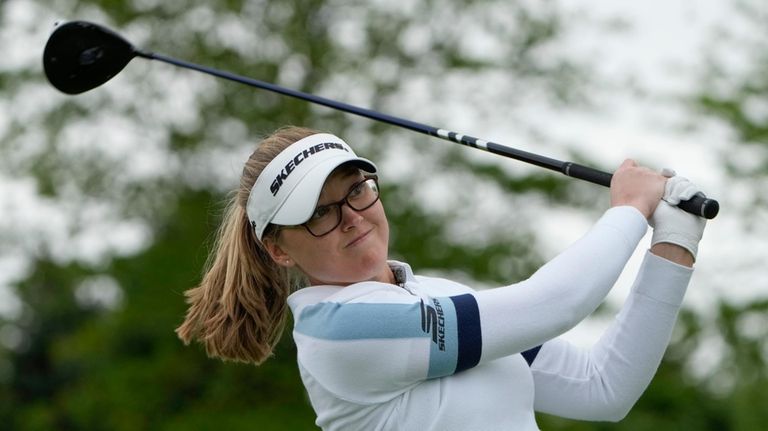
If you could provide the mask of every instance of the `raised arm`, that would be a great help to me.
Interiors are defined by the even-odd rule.
[[[661,361],[669,339],[692,272],[692,267],[705,224],[704,220],[669,205],[682,196],[686,199],[699,190],[687,180],[679,177],[667,182],[664,198],[651,218],[654,229],[651,251],[647,253],[629,297],[614,322],[591,349],[577,348],[561,340],[554,340],[543,345],[532,365],[536,390],[535,406],[537,410],[569,418],[596,420],[619,420],[626,415],[648,385]]]
[[[529,279],[512,287],[481,292],[477,296],[483,330],[483,360],[489,360],[532,348],[567,331],[595,310],[613,286],[647,228],[646,219],[653,214],[664,192],[665,177],[628,159],[622,163],[614,173],[611,186],[611,208],[588,234],[544,266]]]
[[[593,347],[586,349],[576,347],[561,339],[552,340],[542,346],[531,366],[535,384],[535,410],[573,419],[618,421],[626,415],[648,385],[660,362],[669,340],[692,270],[648,253],[628,299],[613,323]]]
[[[596,309],[613,286],[646,230],[648,225],[641,213],[634,207],[622,206],[610,209],[586,235],[541,268],[528,279],[514,285],[477,292],[476,296],[482,330],[482,360],[491,360],[530,349],[562,334],[577,324]]]

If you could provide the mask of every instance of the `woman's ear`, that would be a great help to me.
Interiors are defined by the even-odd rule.
[[[264,238],[262,243],[272,259],[275,263],[281,266],[287,267],[291,267],[296,264],[277,242],[274,238]]]

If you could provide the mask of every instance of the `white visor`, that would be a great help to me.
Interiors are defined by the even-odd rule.
[[[265,229],[270,223],[278,225],[299,225],[309,220],[315,209],[324,183],[333,170],[345,163],[351,162],[360,169],[370,173],[377,173],[377,168],[371,161],[356,156],[351,147],[338,137],[332,134],[320,133],[302,139],[292,144],[276,156],[261,173],[250,192],[246,208],[248,217],[257,237],[261,240]]]

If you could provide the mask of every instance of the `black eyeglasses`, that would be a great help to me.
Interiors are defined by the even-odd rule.
[[[318,206],[308,221],[301,225],[312,235],[316,237],[321,237],[330,233],[340,225],[342,220],[342,205],[346,204],[355,211],[362,211],[371,207],[379,200],[380,194],[376,177],[369,177],[361,181],[354,184],[344,198],[336,202]]]

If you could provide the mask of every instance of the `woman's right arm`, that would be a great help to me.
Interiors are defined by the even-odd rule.
[[[529,279],[514,285],[478,292],[475,296],[479,308],[483,343],[481,360],[491,360],[535,347],[566,332],[590,314],[598,307],[617,280],[628,260],[647,230],[647,221],[636,208],[628,206],[610,208],[587,234],[532,275]]]
[[[664,192],[665,177],[628,159],[623,162],[613,174],[610,193],[612,206],[588,233],[525,281],[512,286],[480,292],[477,297],[483,331],[482,360],[490,360],[532,348],[567,331],[595,310],[613,286],[635,248],[647,229],[647,219],[652,215]]]

